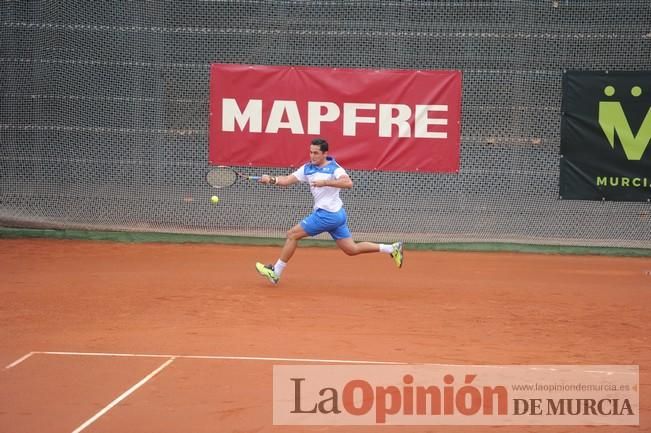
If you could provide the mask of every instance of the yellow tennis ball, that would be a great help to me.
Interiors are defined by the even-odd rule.
[[[211,202],[214,204],[217,204],[219,201],[219,197],[215,195],[214,194],[211,198]]]

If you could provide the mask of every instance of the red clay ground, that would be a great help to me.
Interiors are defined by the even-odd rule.
[[[513,433],[530,432],[651,432],[651,259],[491,253],[406,252],[405,268],[397,270],[386,256],[375,254],[350,258],[335,249],[300,248],[278,287],[273,287],[254,273],[254,261],[275,261],[279,248],[196,244],[125,244],[106,242],[46,240],[0,240],[0,433],[71,433],[123,392],[165,362],[166,358],[90,357],[36,354],[11,369],[3,368],[31,351],[61,351],[370,360],[452,364],[631,364],[640,365],[640,427],[504,427],[289,427],[272,425],[272,362],[178,359],[82,431],[87,432],[175,433],[349,431]]]

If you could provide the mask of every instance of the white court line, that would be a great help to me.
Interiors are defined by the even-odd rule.
[[[29,352],[29,353],[18,359],[12,363],[6,366],[5,369],[10,369],[18,365],[36,353],[34,352]]]
[[[511,365],[503,365],[457,364],[418,362],[374,361],[364,360],[322,359],[314,358],[267,357],[210,355],[147,354],[127,353],[87,352],[47,351],[40,352],[31,352],[5,368],[10,368],[25,360],[30,356],[36,354],[71,356],[125,357],[144,358],[164,358],[187,359],[210,360],[234,360],[267,361],[294,362],[319,363],[346,364],[373,365],[420,365],[444,367],[456,367],[462,365],[466,367],[478,368],[505,369]],[[558,369],[554,366],[550,367],[530,366],[530,370],[544,370],[555,371]],[[606,371],[585,370],[585,372],[599,373],[611,375],[614,372]]]
[[[96,356],[119,357],[133,357],[156,358],[200,359],[215,360],[241,360],[264,361],[304,362],[323,363],[360,364],[387,364],[404,365],[408,363],[404,362],[380,361],[349,360],[331,359],[296,358],[282,357],[264,357],[242,356],[197,355],[182,355],[148,354],[88,352],[75,352],[46,351],[42,352],[32,352],[37,354],[56,355],[81,356]]]
[[[172,357],[141,380],[106,406],[92,417],[85,422],[71,433],[78,433],[82,431],[91,424],[106,413],[121,401],[123,400],[148,381],[157,374],[173,362],[175,358]]]

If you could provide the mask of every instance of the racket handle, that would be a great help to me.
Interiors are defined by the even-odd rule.
[[[253,180],[258,180],[262,177],[260,176],[248,176],[248,179]]]

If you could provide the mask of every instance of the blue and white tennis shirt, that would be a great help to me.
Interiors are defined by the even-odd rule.
[[[306,182],[310,183],[310,189],[314,199],[314,204],[313,209],[323,209],[330,212],[337,212],[343,207],[343,203],[339,196],[340,188],[327,186],[321,187],[315,187],[311,186],[311,182],[318,180],[325,180],[338,179],[342,176],[347,175],[346,171],[331,157],[329,156],[325,159],[329,162],[321,168],[311,163],[307,163],[302,166],[292,174],[301,182]]]

